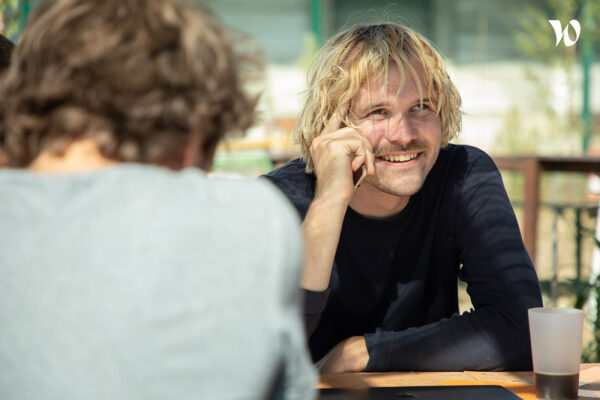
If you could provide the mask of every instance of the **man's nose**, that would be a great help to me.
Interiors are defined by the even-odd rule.
[[[388,120],[388,126],[385,135],[386,139],[391,143],[395,143],[401,145],[407,144],[414,140],[417,136],[417,130],[411,118],[405,113],[398,113]]]

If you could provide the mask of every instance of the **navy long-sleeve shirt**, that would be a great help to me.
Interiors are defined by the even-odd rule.
[[[448,145],[440,153],[421,190],[410,198],[408,205],[399,214],[383,219],[373,219],[362,216],[349,207],[345,216],[328,289],[323,292],[306,291],[305,319],[313,361],[318,360],[339,342],[351,336],[364,335],[370,359],[365,371],[412,370],[531,370],[531,355],[527,315],[527,308],[541,306],[542,302],[537,276],[523,244],[515,216],[496,166],[487,154],[471,146]],[[265,176],[282,190],[303,218],[314,196],[315,176],[304,172],[305,164],[300,160],[295,160]],[[474,310],[458,315],[457,280],[465,280]]]

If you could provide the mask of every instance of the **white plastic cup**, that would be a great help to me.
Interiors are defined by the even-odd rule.
[[[579,372],[582,342],[583,321],[584,315],[582,310],[569,308],[533,308],[528,311],[534,372],[535,376],[536,394],[539,399],[578,399]]]

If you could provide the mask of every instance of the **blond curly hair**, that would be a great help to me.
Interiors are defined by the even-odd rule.
[[[340,104],[350,104],[362,85],[369,79],[386,79],[390,63],[395,63],[404,78],[407,69],[417,83],[421,96],[425,87],[440,119],[442,131],[442,146],[446,145],[457,134],[461,127],[461,97],[446,71],[443,59],[424,37],[409,28],[392,23],[371,25],[358,25],[342,32],[329,40],[317,54],[308,73],[308,85],[305,102],[294,131],[294,137],[299,146],[308,172],[313,172],[313,164],[310,152],[311,141],[320,134]],[[413,63],[418,63],[423,70],[424,82],[420,81]],[[347,114],[340,116],[347,126],[353,126]]]

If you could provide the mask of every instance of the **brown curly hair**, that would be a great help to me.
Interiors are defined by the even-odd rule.
[[[245,131],[253,122],[256,97],[245,92],[242,74],[261,69],[255,53],[235,51],[233,38],[207,8],[172,0],[42,0],[35,10],[12,56],[12,64],[0,81],[0,135],[9,154],[12,166],[26,166],[45,149],[61,155],[72,142],[82,139],[94,139],[105,157],[121,161],[161,164],[187,141],[191,132],[200,132],[202,151],[211,150],[228,131]]]
[[[9,39],[2,35],[0,35],[0,71],[1,71],[8,67],[10,63],[10,59],[12,51],[13,51],[14,45]]]

